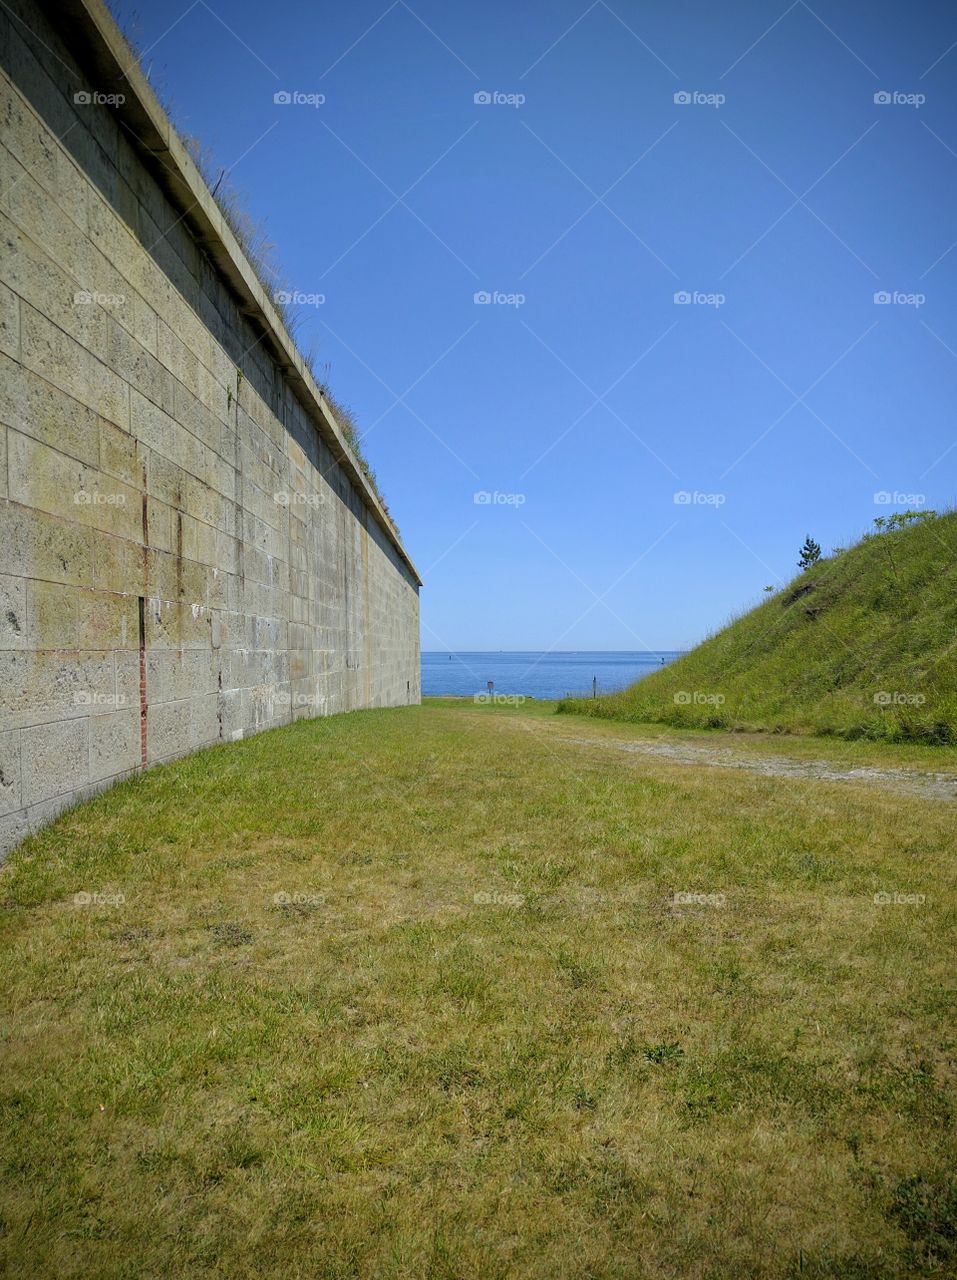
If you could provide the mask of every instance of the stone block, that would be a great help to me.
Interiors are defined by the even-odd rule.
[[[5,725],[14,728],[84,717],[94,708],[112,708],[115,700],[114,654],[88,651],[68,651],[48,649],[32,652],[0,651],[0,686],[4,691]]]
[[[4,165],[4,210],[10,218],[53,262],[67,265],[76,280],[78,289],[84,287],[82,280],[91,278],[92,251],[88,240],[83,233],[63,211],[38,178],[36,170],[21,165],[12,156],[7,156]]]
[[[149,764],[171,759],[186,753],[190,748],[189,725],[189,703],[184,701],[149,706],[147,717],[147,759]]]
[[[140,494],[125,483],[87,466],[73,458],[16,431],[10,431],[8,438],[8,471],[9,483],[19,502],[35,510],[43,511],[128,539],[139,538],[142,526]]]
[[[15,359],[19,359],[20,347],[19,298],[11,289],[3,284],[0,288],[0,351]]]
[[[96,589],[140,595],[148,594],[147,586],[149,569],[148,564],[149,553],[138,542],[128,541],[91,530],[94,571],[93,584]]]
[[[71,722],[46,724],[23,729],[21,733],[21,754],[23,801],[28,806],[74,790],[89,780],[89,719],[85,717]]]
[[[88,229],[87,199],[89,188],[89,180],[79,169],[69,154],[57,147],[55,157],[55,179],[56,199],[59,206],[82,232],[86,233]]]
[[[0,732],[0,814],[5,816],[23,807],[21,779],[21,731]]]
[[[29,643],[29,632],[27,602],[27,582],[25,578],[8,575],[0,575],[0,649],[8,650],[13,649],[18,650],[27,648]]]
[[[146,613],[146,640],[148,649],[211,649],[211,612],[204,604],[188,604],[154,598],[148,599]]]
[[[174,511],[164,503],[153,497],[147,497],[147,523],[148,545],[160,551],[175,552]]]
[[[77,593],[78,648],[89,650],[127,650],[138,647],[138,599],[135,595],[93,591],[82,591]]]
[[[78,645],[78,599],[81,593],[77,587],[34,579],[28,586],[30,647],[37,651],[48,649],[76,649]]]
[[[97,466],[99,457],[99,427],[96,413],[49,382],[0,353],[0,421],[22,433],[44,442],[93,467]]]
[[[138,710],[140,705],[140,657],[138,649],[115,652],[115,698],[117,707]],[[150,659],[152,655],[148,655],[146,667],[147,681],[147,703],[160,700],[155,679],[151,674]]]
[[[164,459],[171,459],[176,456],[176,446],[178,430],[175,420],[134,387],[131,393],[131,432],[137,440],[148,446],[152,453]],[[157,464],[151,461],[150,480]]]
[[[0,866],[4,861],[12,849],[30,834],[30,825],[27,811],[22,808],[0,817]]]
[[[90,781],[95,782],[136,768],[140,762],[140,719],[138,707],[122,708],[108,714],[96,714],[89,718],[89,751]]]
[[[97,421],[99,469],[106,474],[121,479],[134,488],[141,490],[145,488],[146,468],[146,453],[132,434],[103,419]]]
[[[22,99],[19,93],[6,74],[0,76],[0,113],[4,121],[4,137],[5,145],[23,168],[34,173],[47,191],[54,192],[56,185],[55,147],[46,144],[37,117]],[[21,53],[26,53],[22,42],[14,35],[13,42]]]
[[[193,750],[219,742],[221,735],[221,728],[219,718],[219,694],[214,692],[209,694],[193,697],[190,701],[190,746]]]
[[[122,427],[127,428],[129,424],[129,387],[108,367],[93,356],[91,352],[24,302],[21,306],[21,348],[23,361],[27,368],[95,412]]]
[[[26,577],[86,586],[93,586],[93,566],[92,531],[42,511],[33,511],[14,502],[0,503],[0,572]]]

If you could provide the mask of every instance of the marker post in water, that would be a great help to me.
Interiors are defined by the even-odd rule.
[[[593,699],[597,699],[597,677],[593,677]]]

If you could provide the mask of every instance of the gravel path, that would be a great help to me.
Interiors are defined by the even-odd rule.
[[[571,744],[663,758],[677,764],[682,764],[744,770],[772,777],[807,779],[829,782],[860,782],[886,790],[933,799],[954,801],[957,797],[957,779],[950,775],[903,769],[889,770],[862,766],[845,767],[818,760],[800,760],[784,756],[753,754],[737,754],[729,748],[704,746],[646,740],[627,740],[604,737],[580,738],[555,733],[551,735],[554,740]]]

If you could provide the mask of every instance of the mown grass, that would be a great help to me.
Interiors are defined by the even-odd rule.
[[[865,789],[694,768],[561,742],[568,723],[550,715],[446,704],[305,722],[191,757],[113,789],[29,840],[0,874],[0,989],[2,996],[0,1267],[10,1276],[437,1277],[880,1277],[952,1275],[957,1264],[957,1191],[954,1180],[954,805]],[[853,743],[875,763],[914,765],[905,752]],[[575,732],[600,744],[612,727],[581,721]],[[875,893],[915,899],[879,906]]]
[[[651,675],[622,692],[595,700],[565,699],[561,711],[619,720],[663,723],[679,727],[766,731],[947,744],[957,742],[957,511],[867,538],[841,554],[822,560],[763,603],[666,668]]]

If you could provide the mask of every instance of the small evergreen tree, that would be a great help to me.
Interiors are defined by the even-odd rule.
[[[820,559],[821,553],[821,547],[809,534],[805,539],[804,543],[800,551],[800,558],[798,564],[799,568],[806,569],[813,565]]]

